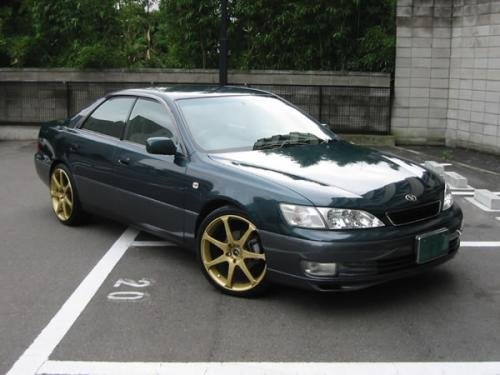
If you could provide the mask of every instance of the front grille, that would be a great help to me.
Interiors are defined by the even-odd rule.
[[[387,212],[386,214],[388,218],[393,225],[402,225],[411,223],[423,220],[434,217],[439,213],[440,207],[440,201],[435,201],[430,203],[429,203],[415,207],[406,209]]]

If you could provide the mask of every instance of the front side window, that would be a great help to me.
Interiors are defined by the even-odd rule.
[[[116,97],[114,98],[110,98],[97,108],[86,121],[83,125],[83,128],[89,130],[117,138],[120,138],[124,129],[127,117],[136,98],[128,97]]]
[[[235,150],[252,150],[277,147],[287,147],[293,145],[318,143],[327,142],[335,137],[335,135],[293,107],[276,98],[265,96],[234,96],[230,97],[222,97],[183,99],[176,101],[186,121],[189,130],[196,143],[204,150],[208,152],[221,152]]]
[[[171,138],[174,136],[173,132],[174,126],[171,118],[166,108],[159,103],[153,100],[143,99],[138,99],[132,111],[127,128],[125,139],[138,144],[145,145],[148,138],[155,137],[167,137]]]

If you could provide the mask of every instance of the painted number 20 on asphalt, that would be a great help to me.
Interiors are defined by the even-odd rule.
[[[114,283],[114,288],[118,288],[122,286],[130,287],[130,289],[134,288],[134,290],[118,291],[112,292],[108,294],[107,298],[111,300],[124,301],[133,301],[143,299],[147,294],[146,292],[140,291],[136,289],[142,289],[150,286],[152,281],[145,278],[136,281],[136,280],[125,278],[120,278]]]

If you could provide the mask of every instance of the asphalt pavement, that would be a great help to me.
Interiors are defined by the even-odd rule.
[[[99,285],[97,291],[77,315],[76,320],[48,354],[53,363],[70,361],[89,362],[244,362],[248,361],[319,362],[500,361],[500,246],[481,246],[482,241],[500,241],[500,212],[485,212],[457,194],[456,199],[464,210],[465,226],[462,241],[473,245],[462,248],[455,259],[429,273],[355,292],[323,294],[276,286],[266,296],[256,299],[233,298],[221,294],[207,283],[191,253],[168,244],[156,243],[163,240],[143,234],[131,244]],[[37,337],[125,230],[126,226],[96,217],[86,226],[72,228],[59,224],[51,211],[47,187],[35,175],[32,159],[35,148],[34,143],[2,142],[0,146],[0,332],[0,373],[8,371]],[[472,187],[500,191],[500,174],[483,172],[473,161],[467,166],[455,164],[461,160],[452,160],[447,168],[467,176]],[[440,155],[413,149],[393,148],[386,150],[419,162]]]

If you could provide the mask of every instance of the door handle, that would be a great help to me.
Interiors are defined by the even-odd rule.
[[[122,159],[118,159],[118,163],[122,164],[123,165],[129,165],[130,163],[130,158],[126,158]]]

